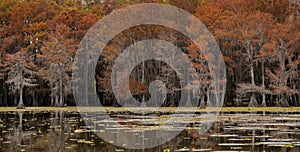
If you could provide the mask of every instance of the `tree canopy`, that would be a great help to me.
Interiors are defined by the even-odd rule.
[[[25,106],[52,106],[75,105],[72,94],[71,86],[72,66],[78,45],[88,30],[100,19],[114,10],[140,3],[162,3],[176,6],[191,13],[202,21],[209,29],[219,44],[226,64],[227,78],[227,85],[225,105],[231,106],[243,104],[253,106],[286,106],[291,105],[300,106],[300,5],[288,0],[275,0],[271,1],[261,0],[25,0],[0,0],[0,106],[11,106],[19,104],[19,107]],[[191,95],[190,99],[195,95],[201,96],[198,106],[205,107],[205,101],[208,100],[212,85],[206,60],[201,51],[196,49],[194,44],[182,34],[166,27],[151,25],[143,25],[128,29],[116,35],[106,47],[98,62],[95,87],[99,97],[106,106],[118,106],[110,85],[112,68],[115,59],[127,47],[139,41],[147,39],[158,39],[170,42],[180,48],[187,54],[200,77],[198,81],[201,85],[198,94]],[[149,99],[149,86],[151,82],[158,78],[166,83],[167,93],[167,99],[163,106],[176,106],[180,96],[179,92],[189,87],[181,88],[178,82],[181,75],[177,75],[171,67],[158,61],[147,61],[134,69],[130,78],[130,89],[135,98],[140,101]]]

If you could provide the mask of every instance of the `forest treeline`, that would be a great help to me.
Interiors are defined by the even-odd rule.
[[[52,106],[75,105],[72,93],[72,67],[78,46],[87,31],[100,19],[114,10],[135,4],[154,2],[173,5],[186,10],[201,20],[212,33],[220,47],[226,64],[227,82],[225,105],[230,106],[300,106],[300,8],[296,1],[282,0],[141,0],[0,0],[0,106]],[[211,87],[211,83],[209,79],[207,64],[200,51],[195,51],[199,54],[192,53],[195,47],[185,36],[171,29],[164,27],[152,25],[143,25],[128,29],[117,35],[106,47],[100,58],[96,70],[96,87],[100,100],[107,106],[117,106],[110,84],[111,69],[115,59],[127,46],[141,40],[155,38],[171,42],[182,49],[189,57],[200,74],[204,77],[199,94],[201,94],[199,106],[205,106]],[[148,61],[133,70],[130,80],[131,92],[137,99],[144,100],[149,98],[147,91],[150,82],[159,76],[167,83],[168,97],[165,106],[175,106],[178,102],[180,87],[177,82],[178,78],[168,65],[155,61]]]

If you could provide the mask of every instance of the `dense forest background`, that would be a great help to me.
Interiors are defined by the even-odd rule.
[[[200,19],[208,28],[212,32],[222,51],[226,65],[227,77],[227,87],[225,101],[225,105],[230,106],[300,106],[300,8],[297,1],[281,0],[0,0],[0,106],[52,106],[75,105],[72,94],[71,78],[74,59],[79,43],[91,26],[103,17],[113,11],[130,5],[150,2],[170,4],[186,10]],[[104,52],[101,56],[96,71],[97,91],[100,99],[106,106],[117,106],[115,99],[110,86],[110,77],[113,61],[127,46],[143,39],[156,38],[171,42],[182,49],[189,57],[203,78],[202,87],[199,91],[202,95],[199,106],[204,107],[211,87],[208,74],[207,64],[201,53],[197,54],[192,53],[195,47],[188,39],[176,31],[163,27],[151,25],[143,25],[124,31],[115,37],[106,47]],[[164,106],[175,106],[178,101],[180,88],[177,83],[178,78],[168,65],[155,61],[148,61],[135,68],[130,79],[131,91],[137,99],[144,100],[150,97],[147,92],[149,84],[154,78],[161,77],[166,80],[168,92],[168,99]]]

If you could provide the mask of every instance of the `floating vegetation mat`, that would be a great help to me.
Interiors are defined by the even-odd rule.
[[[122,108],[102,108],[88,107],[80,108],[82,113],[91,123],[88,127],[75,107],[52,108],[46,107],[41,107],[37,108],[31,107],[25,109],[17,110],[14,108],[0,108],[0,151],[64,151],[62,152],[85,151],[123,152],[137,152],[141,151],[148,152],[214,151],[300,151],[300,108],[233,108],[227,107],[222,109],[214,123],[203,134],[199,131],[203,126],[203,122],[208,122],[212,120],[201,117],[202,114],[208,111],[214,111],[217,109],[198,109],[191,111],[186,108],[181,108],[176,115],[171,115],[176,108],[161,108],[158,110],[154,108],[149,108],[141,109],[148,111],[145,115],[129,112]],[[143,150],[126,149],[128,145],[127,140],[132,136],[118,136],[118,134],[131,133],[142,139],[142,133],[153,130],[164,132],[171,132],[182,131],[178,135],[161,145]],[[97,134],[114,134],[116,138],[110,138],[110,140],[104,140],[97,136]],[[148,139],[136,140],[135,144],[139,145],[151,141]],[[142,110],[133,108],[129,110],[137,111]],[[194,118],[186,118],[191,114]],[[110,114],[108,120],[105,114]],[[114,146],[117,143],[123,147]]]

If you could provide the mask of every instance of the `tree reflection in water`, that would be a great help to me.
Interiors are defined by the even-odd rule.
[[[93,151],[105,151],[107,152],[119,150],[134,152],[141,151],[151,152],[154,151],[162,151],[168,149],[171,151],[180,150],[184,151],[201,150],[205,150],[209,151],[214,150],[259,151],[299,151],[300,135],[300,131],[296,128],[300,128],[300,113],[284,113],[280,112],[276,113],[257,112],[251,113],[229,113],[223,112],[219,118],[207,132],[201,135],[198,131],[199,124],[195,118],[195,123],[189,124],[188,127],[177,136],[169,141],[159,146],[143,150],[130,150],[115,146],[114,142],[122,142],[126,143],[127,137],[106,142],[92,132],[106,125],[99,123],[95,123],[95,128],[85,126],[84,121],[80,118],[80,114],[76,112],[57,111],[33,112],[27,111],[25,112],[1,112],[0,117],[1,118],[0,125],[0,151]],[[153,116],[148,116],[151,121],[139,121],[140,118],[133,115],[124,114],[115,112],[114,115],[118,115],[120,119],[122,118],[123,125],[132,125],[130,121],[126,124],[126,120],[135,119],[135,126],[142,125],[147,122],[146,127],[152,127],[156,125],[152,118],[157,119],[158,123],[163,113]],[[168,132],[177,127],[175,124],[164,131]],[[104,132],[112,128],[107,127],[97,131]],[[117,134],[121,131],[116,129],[114,134]],[[95,117],[101,117],[98,113]]]

